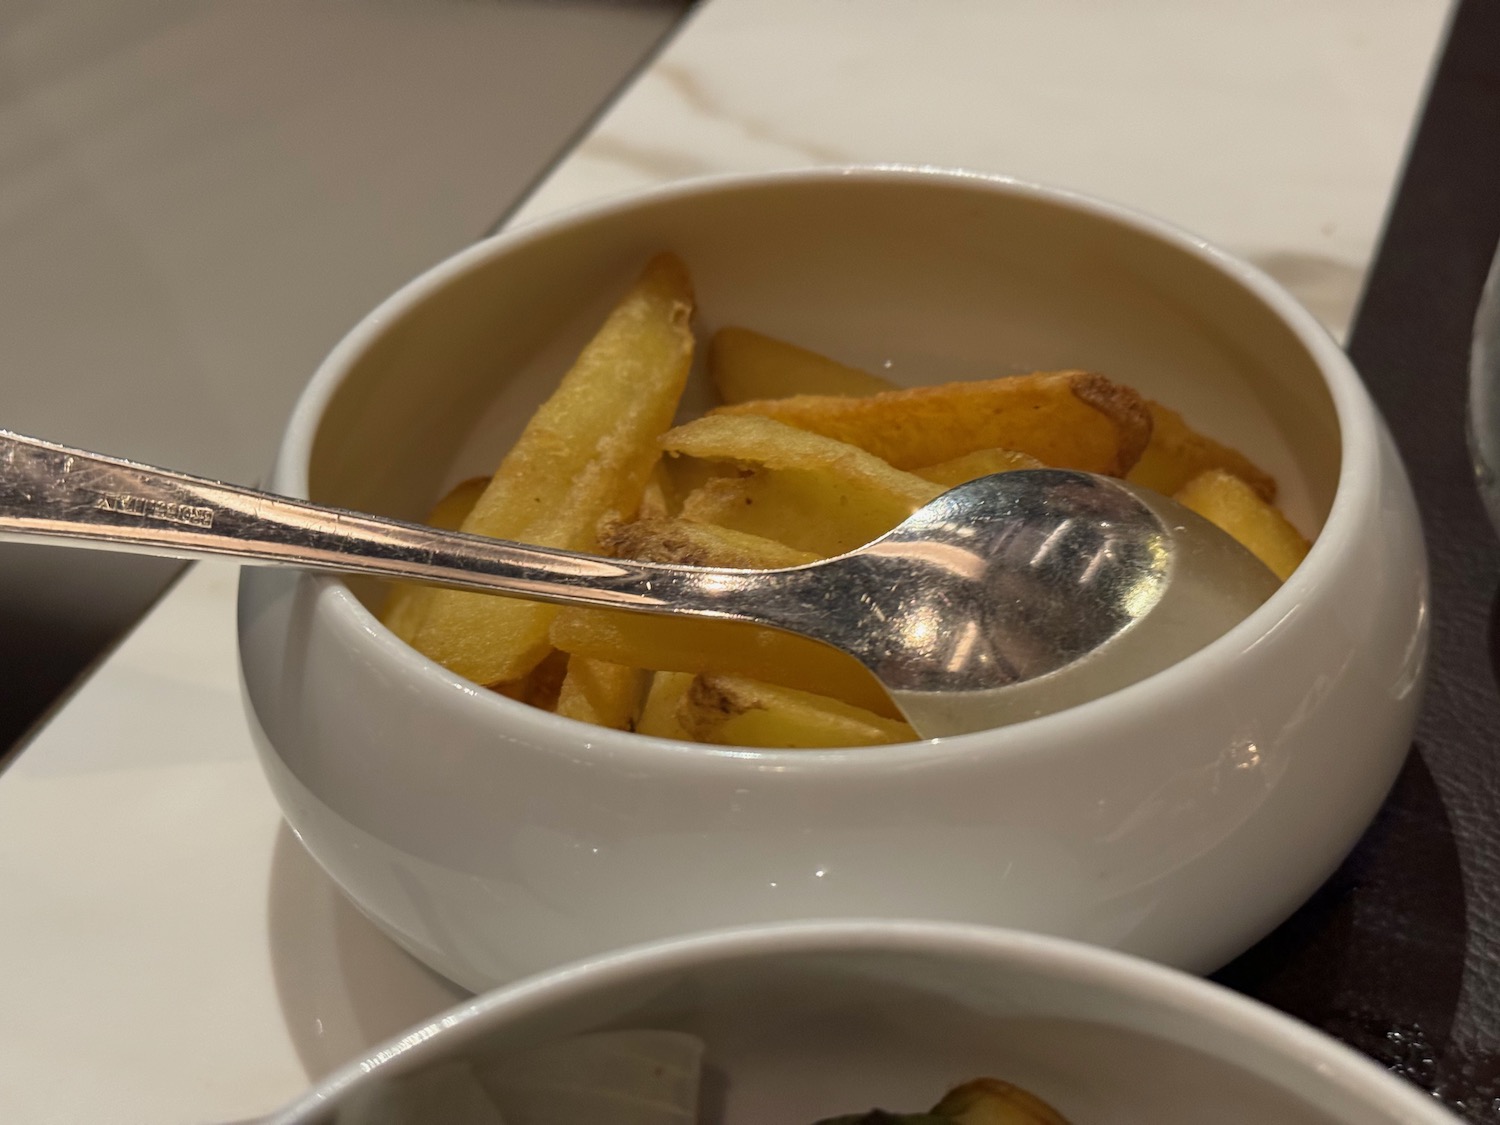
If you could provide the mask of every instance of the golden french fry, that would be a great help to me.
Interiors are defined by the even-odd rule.
[[[880,537],[912,513],[916,506],[875,491],[862,490],[832,476],[810,472],[755,472],[747,476],[712,481],[690,496],[682,509],[684,518],[775,541],[821,558],[844,553]],[[934,485],[934,496],[943,490]]]
[[[401,582],[392,585],[379,614],[381,621],[397,636],[409,643],[416,630],[423,610],[423,600],[420,596],[425,587],[415,583]]]
[[[690,737],[677,719],[677,710],[694,677],[692,673],[658,672],[653,675],[636,729],[638,733],[649,736],[689,741]]]
[[[613,556],[650,562],[745,569],[768,569],[799,566],[815,561],[818,556],[768,539],[709,524],[679,519],[643,519],[630,523],[611,526],[601,537],[601,544]]]
[[[982,449],[936,464],[914,470],[914,474],[946,488],[951,488],[983,476],[1022,469],[1043,468],[1042,463],[1035,458],[1017,451],[1002,449]]]
[[[877,490],[920,507],[936,494],[927,481],[893,468],[890,464],[852,444],[754,414],[742,415],[712,414],[667,431],[659,441],[667,452],[707,460],[728,461],[769,470],[822,472],[853,484]]]
[[[1247,482],[1264,501],[1274,503],[1276,496],[1276,481],[1241,453],[1193,430],[1179,413],[1152,400],[1148,405],[1153,421],[1151,439],[1139,460],[1127,475],[1128,480],[1166,495],[1172,495],[1201,473],[1209,469],[1224,469]]]
[[[449,491],[432,509],[424,522],[430,526],[447,530],[459,530],[489,484],[490,478],[479,476],[466,479]]]
[[[567,671],[560,687],[556,705],[556,713],[565,717],[618,730],[634,730],[647,684],[648,673],[638,668],[573,655],[568,660]]]
[[[561,651],[606,661],[664,671],[738,675],[787,686],[802,687],[814,685],[830,696],[892,718],[898,714],[886,693],[866,668],[852,657],[803,637],[742,623],[566,607],[560,611],[552,622],[551,641]]]
[[[674,487],[664,471],[665,460],[658,460],[643,490],[636,518],[657,519],[669,519],[680,507],[680,503],[674,497]],[[618,522],[619,513],[606,513],[605,522]]]
[[[749,475],[711,479],[684,500],[682,514],[686,520],[714,524],[777,541],[822,556],[840,553],[875,539],[942,492],[941,486],[896,469],[858,447],[756,415],[711,415],[672,430],[660,440],[670,453],[758,466]]]
[[[464,523],[463,531],[588,553],[596,548],[596,527],[606,512],[634,513],[659,452],[655,439],[669,426],[689,370],[693,344],[691,331],[692,293],[685,269],[674,256],[656,257],[575,362],[551,398],[536,412]],[[430,657],[477,683],[492,684],[520,679],[548,653],[547,633],[555,608],[539,603],[447,590],[425,590],[411,643]]]
[[[675,517],[680,515],[686,497],[711,480],[736,474],[738,470],[731,463],[701,460],[693,457],[668,455],[658,462],[657,479],[661,485],[666,517]],[[654,514],[643,508],[640,514],[645,518]]]
[[[739,327],[725,327],[714,334],[708,347],[708,372],[723,401],[729,404],[803,394],[861,396],[895,388],[890,381],[781,340]]]
[[[717,408],[716,414],[758,414],[858,446],[902,470],[932,465],[984,448],[1003,448],[1025,453],[1048,465],[1122,476],[1133,466],[1150,439],[1151,417],[1143,399],[1131,389],[1114,383],[1095,373],[1075,372],[1044,373],[891,391],[861,398],[802,395],[786,399],[751,402]]]
[[[427,587],[417,583],[393,583],[380,613],[381,621],[399,637],[409,642],[414,633],[423,611],[423,599],[418,596]],[[447,530],[458,530],[489,482],[489,477],[473,477],[458,484],[434,506],[424,522],[430,526]]]
[[[1210,469],[1195,477],[1176,493],[1175,499],[1227,532],[1260,559],[1283,581],[1293,572],[1309,550],[1309,543],[1279,511],[1260,497],[1252,486],[1224,469]]]
[[[677,707],[677,721],[694,740],[708,743],[773,748],[805,749],[862,746],[917,741],[917,737],[910,725],[840,701],[793,688],[764,683],[737,676],[699,676],[694,679]]]

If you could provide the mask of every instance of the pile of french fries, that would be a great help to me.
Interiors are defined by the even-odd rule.
[[[1118,476],[1170,495],[1230,532],[1284,579],[1309,545],[1274,506],[1276,482],[1239,453],[1192,430],[1179,414],[1097,374],[1069,370],[908,389],[801,348],[742,328],[722,328],[709,342],[707,372],[724,405],[685,425],[672,425],[694,358],[693,293],[686,269],[676,256],[654,257],[535,415],[492,477],[465,482],[437,504],[428,521],[436,526],[574,551],[671,563],[756,569],[794,566],[847,551],[880,536],[949,487],[991,473],[1050,465]],[[654,736],[751,747],[820,748],[896,743],[916,738],[873,677],[852,658],[800,637],[742,624],[556,606],[475,593],[404,584],[394,588],[381,616],[395,634],[456,673],[507,696],[576,720]]]

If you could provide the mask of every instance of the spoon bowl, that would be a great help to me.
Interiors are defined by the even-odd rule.
[[[442,530],[333,509],[0,431],[0,535],[184,556],[225,555],[255,563],[298,566],[441,584],[552,602],[746,622],[804,635],[853,655],[874,674],[918,733],[928,738],[973,732],[1057,710],[1147,676],[1220,636],[1264,601],[1277,586],[1274,575],[1228,535],[1170,500],[1107,477],[1061,470],[1026,470],[983,477],[947,491],[880,539],[838,557],[798,567],[764,571],[679,566],[595,557]]]

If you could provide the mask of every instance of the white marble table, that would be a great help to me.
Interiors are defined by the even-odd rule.
[[[0,400],[6,428],[246,483],[265,471],[287,412],[332,339],[405,278],[474,239],[529,186],[681,14],[673,0],[472,3],[468,0],[195,0],[167,5],[71,0],[64,4],[0,4],[0,350],[6,365]],[[0,743],[8,743],[90,653],[138,619],[178,568],[154,557],[0,547],[0,661],[26,665],[0,684]]]
[[[1447,11],[1439,0],[1325,0],[1269,5],[1259,0],[1145,0],[1116,7],[1075,0],[706,0],[674,41],[520,211],[515,222],[610,193],[705,173],[853,161],[958,165],[1066,185],[1155,212],[1256,261],[1292,288],[1337,335],[1347,327]],[[0,780],[0,1121],[160,1122],[231,1119],[263,1113],[370,1045],[451,1003],[460,995],[393,947],[343,900],[284,827],[256,764],[240,710],[233,637],[234,567],[203,563],[191,571],[53,717]]]

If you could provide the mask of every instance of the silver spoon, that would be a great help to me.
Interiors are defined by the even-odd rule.
[[[944,493],[882,538],[847,554],[797,568],[757,571],[689,567],[602,558],[440,530],[327,507],[137,464],[0,431],[0,536],[185,557],[227,555],[251,562],[366,574],[497,592],[535,600],[750,622],[803,635],[845,651],[869,668],[920,735],[936,737],[992,728],[1083,702],[1153,674],[1219,637],[1265,600],[1278,584],[1266,567],[1218,528],[1164,497],[1115,479],[1062,470],[1015,471],[975,480]]]

